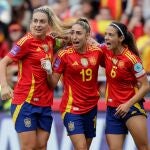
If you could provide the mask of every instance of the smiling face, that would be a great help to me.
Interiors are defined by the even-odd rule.
[[[84,52],[86,50],[86,46],[87,40],[89,36],[89,33],[87,33],[86,29],[84,29],[80,24],[76,24],[72,26],[71,33],[71,39],[73,46],[76,50],[80,52]]]
[[[47,14],[46,14],[42,12],[35,12],[33,15],[32,20],[30,26],[31,33],[37,38],[39,38],[43,39],[48,31],[49,29],[49,25],[48,18]]]
[[[121,44],[124,38],[122,37],[124,36],[120,36],[118,35],[118,31],[115,27],[111,26],[108,26],[105,33],[105,42],[108,48],[109,49],[114,51],[118,50],[119,46],[120,48],[122,44]]]

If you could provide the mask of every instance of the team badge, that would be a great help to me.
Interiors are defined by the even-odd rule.
[[[116,58],[112,58],[112,61],[114,65],[116,65],[118,61]]]
[[[89,57],[90,64],[92,65],[96,65],[96,58],[95,57],[91,57],[90,59]]]
[[[88,66],[88,62],[87,58],[81,58],[81,62],[82,66],[87,67]]]
[[[119,61],[118,66],[119,68],[123,68],[125,64],[123,61]]]
[[[143,68],[141,63],[138,63],[134,64],[134,71],[139,72],[140,72],[144,69]]]
[[[24,121],[25,127],[29,127],[27,128],[31,127],[31,119],[29,118],[25,118]]]
[[[73,131],[75,129],[74,122],[69,121],[71,122],[68,123],[68,127],[69,131]]]
[[[42,47],[46,53],[49,49],[49,46],[47,44],[43,44]]]

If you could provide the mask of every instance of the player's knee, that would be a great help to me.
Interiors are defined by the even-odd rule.
[[[42,143],[38,143],[37,146],[36,150],[46,150],[47,144],[46,142]]]
[[[21,150],[36,150],[36,145],[30,144],[26,145],[22,145],[21,147]]]
[[[149,150],[149,148],[148,144],[144,143],[146,144],[141,144],[137,145],[138,150]]]
[[[83,143],[79,145],[77,145],[75,146],[75,150],[87,150],[87,146],[85,142],[85,144]]]
[[[122,146],[109,146],[109,150],[123,150]]]

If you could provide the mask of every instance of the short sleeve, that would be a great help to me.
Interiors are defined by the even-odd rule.
[[[21,39],[15,44],[14,45],[10,51],[7,55],[15,61],[17,61],[21,59],[27,55],[29,51],[29,46],[28,42],[29,44],[28,39],[25,39],[23,38]]]

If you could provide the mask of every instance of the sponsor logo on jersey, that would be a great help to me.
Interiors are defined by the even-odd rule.
[[[41,51],[41,48],[39,47],[35,50],[37,51]]]
[[[76,66],[79,65],[77,61],[74,61],[72,64],[72,66]]]

